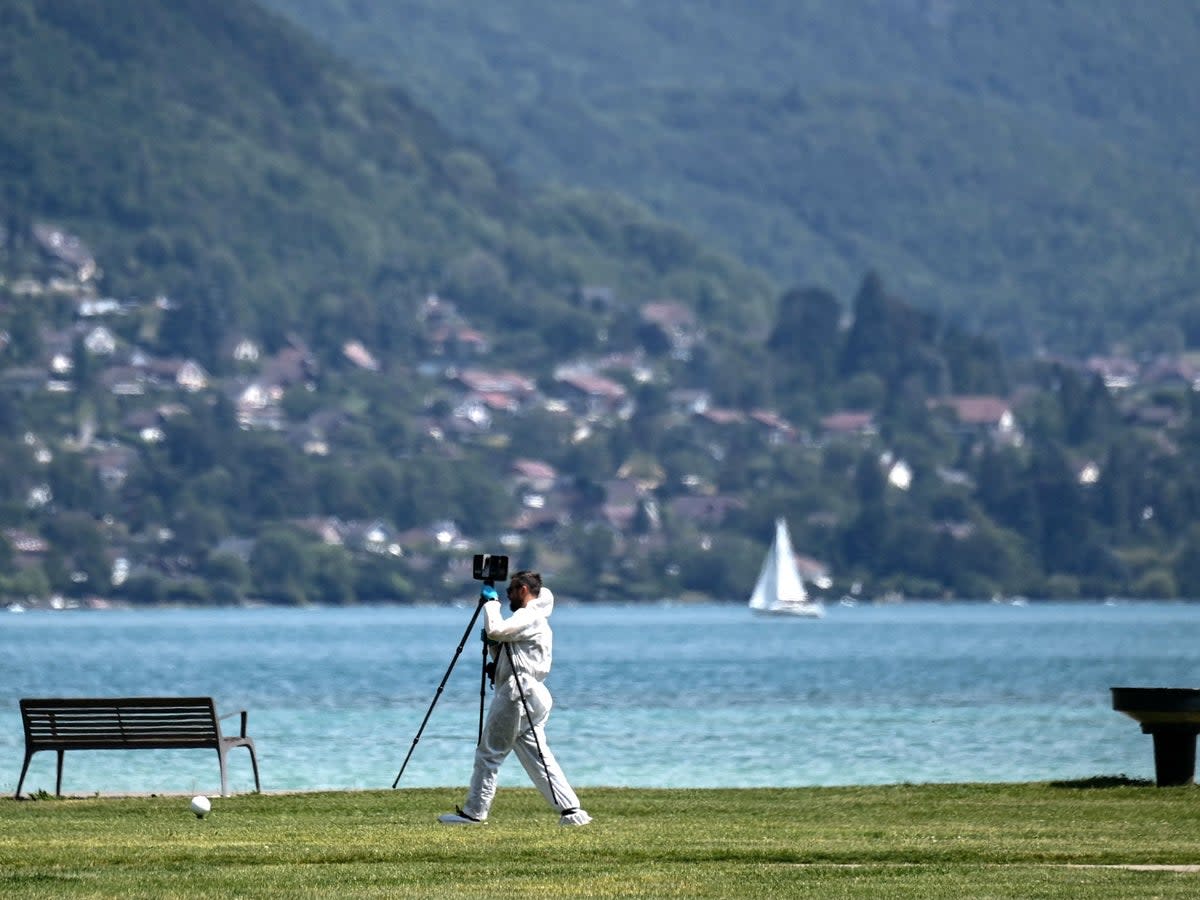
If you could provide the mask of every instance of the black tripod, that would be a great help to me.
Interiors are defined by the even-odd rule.
[[[487,599],[482,589],[475,610],[459,642],[452,659],[438,687],[396,778],[391,788],[396,788],[430,718],[436,704],[442,693],[456,663],[464,648],[469,636]],[[480,703],[479,741],[482,737],[484,694],[483,677],[481,679]],[[494,588],[494,580],[486,579],[485,586]],[[486,665],[486,644],[484,661]]]

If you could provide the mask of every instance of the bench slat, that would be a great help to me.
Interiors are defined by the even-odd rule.
[[[152,716],[140,715],[78,715],[55,713],[35,713],[29,715],[30,722],[38,724],[53,725],[74,725],[82,727],[99,726],[110,723],[126,725],[134,727],[144,725],[149,727],[166,722],[204,723],[213,724],[212,716],[198,716],[189,714],[175,715],[156,715]]]
[[[156,740],[186,740],[203,741],[214,745],[218,737],[214,731],[200,731],[185,729],[172,729],[140,730],[136,732],[124,731],[116,729],[89,729],[34,733],[30,735],[34,744],[52,745],[62,741],[96,740],[135,741],[144,742]]]
[[[31,748],[83,748],[156,747],[218,747],[221,738],[213,702],[208,698],[98,698],[78,700],[54,699],[28,699],[21,702],[27,742]]]

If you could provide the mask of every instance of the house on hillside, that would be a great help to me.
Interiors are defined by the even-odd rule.
[[[672,358],[685,361],[690,358],[692,350],[703,336],[697,324],[694,313],[681,302],[674,300],[660,300],[644,304],[638,312],[643,323],[659,331],[669,347]]]
[[[149,385],[149,380],[144,369],[132,366],[113,366],[105,369],[100,375],[99,380],[102,386],[113,395],[130,397],[143,396]]]
[[[206,389],[209,384],[209,376],[202,366],[193,360],[187,360],[179,368],[175,376],[175,382],[182,389],[190,393],[196,393]]]
[[[252,382],[232,385],[233,393],[231,398],[235,408],[237,421],[243,430],[265,430],[276,431],[282,429],[284,417],[280,403],[284,393],[282,387],[256,380]]]
[[[1019,428],[1010,402],[1002,397],[990,395],[952,395],[929,400],[930,408],[944,408],[953,412],[962,432],[968,434],[984,434],[996,441],[1013,446],[1022,446],[1025,437]]]
[[[438,325],[432,329],[428,337],[428,348],[435,356],[444,357],[450,362],[461,363],[485,356],[491,350],[491,343],[480,330],[464,325],[447,325]]]
[[[99,356],[110,356],[114,354],[117,348],[117,340],[115,336],[107,327],[98,326],[89,331],[83,338],[83,345],[89,353]]]
[[[92,296],[86,296],[77,304],[76,313],[82,319],[122,314],[126,309],[121,302],[113,298],[100,298]]]
[[[262,354],[259,344],[254,340],[245,336],[235,337],[230,343],[232,345],[228,351],[229,356],[237,363],[248,366],[252,366],[258,362]]]
[[[344,357],[357,367],[366,371],[375,372],[379,371],[380,365],[376,358],[360,340],[350,340],[344,344],[342,350]]]
[[[292,520],[292,524],[301,530],[316,536],[325,546],[344,546],[343,524],[337,517],[311,516]]]
[[[671,414],[676,416],[687,417],[704,413],[711,406],[711,396],[708,391],[701,389],[679,388],[668,391],[667,400]]]
[[[1084,366],[1085,370],[1100,377],[1109,391],[1114,393],[1132,388],[1139,382],[1140,368],[1137,362],[1129,357],[1119,356],[1092,356],[1085,361]]]
[[[550,537],[572,523],[572,515],[566,499],[556,494],[538,495],[542,501],[531,505],[523,504],[521,508],[507,524],[511,532],[519,536],[534,536]]]
[[[458,402],[452,410],[450,419],[446,423],[447,427],[454,432],[463,435],[476,431],[487,431],[492,427],[493,418],[488,398],[495,402],[496,398],[505,398],[504,394],[469,394]]]
[[[514,486],[519,490],[545,493],[553,489],[558,477],[558,472],[553,466],[546,462],[538,460],[521,458],[514,461],[512,465],[512,474]]]
[[[304,346],[294,344],[281,350],[264,361],[259,377],[263,383],[284,388],[313,381],[318,375],[318,364],[315,358]]]
[[[696,418],[709,425],[721,428],[736,426],[746,424],[747,416],[739,410],[713,407],[709,407],[697,414]]]
[[[617,478],[604,481],[605,498],[601,511],[602,519],[618,533],[626,532],[630,527],[636,514],[638,505],[644,492],[635,480],[627,478]]]
[[[85,464],[97,474],[101,482],[110,489],[118,489],[125,483],[131,470],[137,462],[137,451],[130,447],[119,445],[112,445],[98,448],[85,457]]]
[[[65,265],[80,282],[89,281],[97,274],[97,265],[93,254],[80,238],[53,224],[37,223],[31,228],[34,239],[39,248],[48,256]]]
[[[1200,391],[1200,365],[1185,357],[1170,357],[1157,360],[1146,368],[1144,379],[1147,384],[1159,385],[1169,387],[1178,387],[1190,390]]]
[[[611,379],[577,367],[561,367],[555,374],[555,379],[562,387],[562,398],[576,415],[593,420],[614,416],[627,419],[633,412],[632,402],[625,388]]]
[[[626,375],[636,383],[645,384],[654,381],[655,377],[654,369],[648,362],[645,356],[641,351],[627,353],[616,353],[605,355],[596,361],[595,369],[599,371],[622,374]]]
[[[911,467],[905,460],[897,458],[891,451],[887,451],[880,457],[880,467],[888,484],[902,491],[907,491],[911,487],[914,473]]]
[[[50,552],[51,546],[48,541],[40,536],[26,530],[17,528],[10,528],[3,531],[3,537],[8,543],[12,551],[11,558],[12,569],[5,574],[10,575],[42,564],[46,555]]]
[[[763,429],[770,444],[775,445],[789,443],[796,439],[796,428],[790,423],[775,412],[767,410],[754,410],[749,413],[749,420]]]
[[[465,391],[455,402],[449,418],[442,423],[444,429],[465,433],[489,430],[496,414],[512,414],[520,412],[536,395],[536,384],[532,379],[512,371],[492,371],[484,369],[466,369],[459,371],[451,369],[447,373],[453,383]]]
[[[491,395],[502,395],[511,399],[519,406],[536,394],[536,384],[533,379],[511,370],[492,370],[480,368],[466,368],[461,370],[451,373],[452,380],[471,393],[482,396]]]
[[[866,411],[858,411],[842,410],[824,417],[819,422],[822,437],[827,438],[852,437],[869,437],[878,433],[873,413]]]
[[[338,530],[344,545],[348,548],[378,555],[403,556],[403,550],[394,528],[386,522],[380,519],[367,521],[355,521],[340,523]]]

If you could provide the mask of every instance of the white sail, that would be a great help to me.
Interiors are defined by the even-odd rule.
[[[810,602],[797,566],[786,522],[780,517],[776,522],[775,538],[765,558],[749,603],[751,609],[761,613],[817,617],[824,614],[823,606],[819,603]]]

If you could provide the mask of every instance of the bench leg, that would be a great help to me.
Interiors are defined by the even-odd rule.
[[[259,777],[259,772],[256,759],[255,748],[253,744],[248,744],[247,748],[250,754],[255,783],[255,793],[261,793],[261,789]]]
[[[222,797],[229,796],[227,785],[227,754],[230,747],[222,746],[218,751],[220,766]],[[249,750],[255,783],[255,792],[261,793],[259,774],[254,746],[252,742],[247,741],[239,746],[244,746]]]
[[[1154,726],[1149,732],[1153,738],[1153,744],[1157,786],[1179,786],[1192,784],[1194,780],[1196,757],[1197,731],[1192,726],[1175,727],[1169,726]]]
[[[64,756],[64,750],[59,749],[57,752],[57,765],[56,788],[56,796],[61,797],[61,792],[62,776]]]
[[[25,754],[24,761],[14,796],[14,799],[19,800],[22,785],[32,758],[33,753],[27,750]]]

